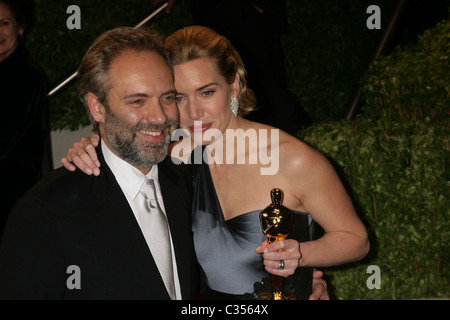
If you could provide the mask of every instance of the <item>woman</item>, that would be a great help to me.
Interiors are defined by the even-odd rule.
[[[2,203],[0,209],[0,235],[7,216],[14,203],[46,173],[51,169],[51,162],[49,142],[49,128],[47,116],[46,86],[44,74],[40,69],[30,58],[26,51],[22,38],[30,23],[32,10],[29,1],[22,1],[0,0],[0,93],[1,105],[4,113],[2,117],[0,140],[0,175],[2,179]]]
[[[243,64],[239,55],[227,39],[207,28],[196,26],[182,29],[167,37],[166,44],[174,69],[181,126],[192,139],[184,139],[173,147],[171,155],[187,161],[192,160],[196,168],[194,177],[193,226],[196,253],[205,275],[206,293],[213,298],[244,298],[256,295],[266,283],[267,272],[286,277],[286,288],[294,293],[301,299],[308,298],[311,291],[312,267],[331,266],[361,259],[367,254],[369,247],[366,230],[356,213],[342,184],[329,162],[321,154],[297,139],[273,127],[249,121],[243,117],[255,107],[255,98],[251,90],[247,88]],[[270,191],[275,187],[282,189],[284,193],[283,205],[294,211],[294,222],[290,239],[268,244],[260,227],[259,212],[270,203]],[[98,168],[82,149],[94,154],[93,149],[85,139],[82,144],[75,144],[62,162],[70,171],[76,168],[67,161],[72,161],[84,170],[98,174]],[[269,153],[278,158],[279,163],[267,174],[262,174]],[[320,224],[325,232],[319,239],[313,241],[312,220]],[[255,133],[258,143],[246,143],[244,148],[236,146]],[[203,145],[200,158],[208,160],[198,164],[197,149],[191,153],[194,147],[199,144]]]

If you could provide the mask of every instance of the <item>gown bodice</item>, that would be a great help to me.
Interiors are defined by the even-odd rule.
[[[259,214],[262,209],[244,213],[228,220],[225,220],[214,186],[208,165],[204,163],[198,165],[194,177],[193,224],[194,241],[197,257],[203,272],[204,281],[208,287],[214,291],[243,297],[245,299],[255,298],[260,291],[270,288],[269,274],[264,268],[262,255],[254,251],[266,238],[261,229]],[[307,299],[311,293],[312,283],[312,268],[301,267],[291,276],[286,279],[285,288],[296,293],[298,299]],[[294,211],[294,220],[290,237],[300,242],[311,240],[312,230],[315,225],[310,215],[299,211]]]

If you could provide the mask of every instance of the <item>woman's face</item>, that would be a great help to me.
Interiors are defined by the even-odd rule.
[[[19,27],[18,24],[9,8],[4,4],[0,2],[0,62],[7,58],[18,46],[18,39],[19,35],[23,33],[24,29],[23,27]]]
[[[219,70],[215,63],[210,60],[201,58],[174,66],[175,78],[175,87],[177,91],[177,102],[180,113],[180,126],[188,130],[192,137],[202,133],[202,137],[207,130],[216,129],[223,133],[228,127],[233,116],[230,108],[231,98],[239,96],[239,77],[237,76],[232,84],[228,84],[224,77],[220,74]],[[208,144],[212,141],[208,139],[202,139],[202,144]]]

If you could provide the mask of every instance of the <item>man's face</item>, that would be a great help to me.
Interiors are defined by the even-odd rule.
[[[111,87],[107,95],[107,102],[108,106],[105,111],[104,121],[99,125],[103,138],[110,148],[120,157],[145,173],[149,171],[151,166],[160,162],[165,159],[172,132],[179,126],[179,115],[175,100],[175,93],[173,77],[164,59],[157,53],[148,51],[142,52],[126,51],[112,62],[109,72]]]

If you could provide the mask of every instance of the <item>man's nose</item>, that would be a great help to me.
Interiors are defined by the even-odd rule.
[[[153,102],[148,104],[145,108],[145,113],[144,118],[147,122],[157,124],[164,124],[168,119],[163,107],[162,106],[159,102]]]

